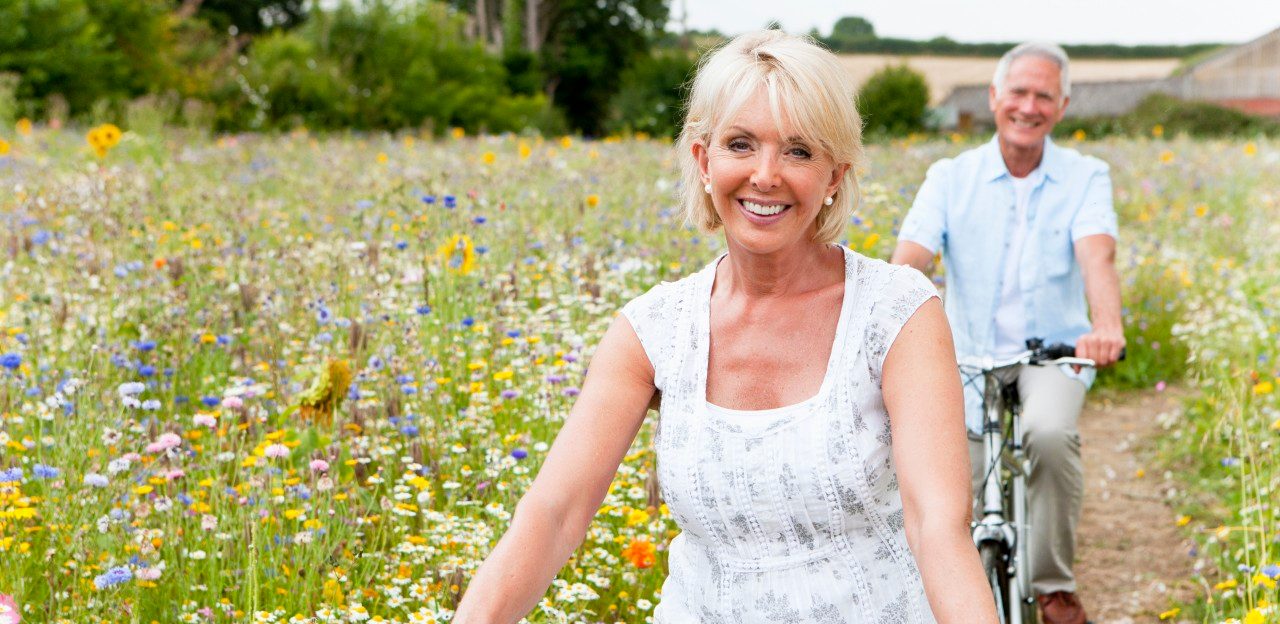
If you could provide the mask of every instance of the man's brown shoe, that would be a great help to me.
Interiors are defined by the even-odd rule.
[[[1041,618],[1044,624],[1086,624],[1086,617],[1084,608],[1076,595],[1070,592],[1053,592],[1048,594],[1040,595],[1036,598],[1041,612]]]

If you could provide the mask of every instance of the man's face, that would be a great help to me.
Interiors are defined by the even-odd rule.
[[[1061,72],[1056,63],[1048,59],[1031,55],[1018,58],[1011,64],[1003,85],[998,89],[993,86],[989,92],[989,106],[994,115],[997,132],[1003,145],[1031,150],[1039,147],[1057,122],[1061,120],[1067,104],[1067,99],[1062,97],[1061,86]]]

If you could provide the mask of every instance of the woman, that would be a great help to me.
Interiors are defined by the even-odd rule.
[[[596,349],[583,390],[530,490],[519,503],[512,525],[475,576],[455,617],[462,624],[515,621],[535,606],[552,579],[582,539],[652,400],[661,395],[656,451],[663,497],[683,531],[669,546],[669,576],[653,616],[656,622],[995,622],[994,604],[968,533],[969,475],[961,396],[949,329],[931,282],[915,270],[870,260],[831,242],[841,237],[857,199],[854,168],[862,156],[852,87],[833,55],[802,38],[770,30],[738,37],[708,57],[697,74],[678,148],[683,167],[686,215],[708,231],[723,227],[728,253],[695,275],[657,287],[625,306]]]

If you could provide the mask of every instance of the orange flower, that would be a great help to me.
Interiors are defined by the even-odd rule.
[[[632,540],[631,544],[622,551],[622,555],[627,559],[635,566],[642,569],[652,567],[655,562],[655,558],[656,546],[646,538],[642,539],[638,538]]]

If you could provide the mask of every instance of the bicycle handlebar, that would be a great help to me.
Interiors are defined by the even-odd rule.
[[[1096,367],[1096,362],[1089,359],[1075,357],[1075,348],[1071,345],[1060,343],[1044,346],[1041,339],[1027,339],[1028,350],[1004,360],[995,360],[989,357],[983,358],[964,358],[959,361],[960,366],[990,371],[1017,365],[1071,364],[1083,366]],[[1125,360],[1126,353],[1123,347],[1118,360]]]

